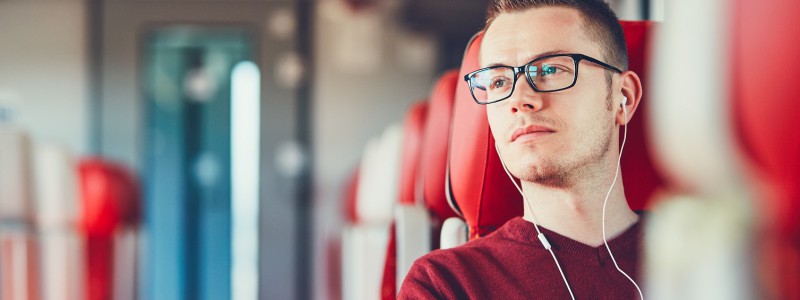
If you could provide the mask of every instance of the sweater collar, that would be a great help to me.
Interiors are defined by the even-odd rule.
[[[597,255],[602,259],[608,256],[605,244],[595,247],[579,242],[541,226],[538,227],[552,246],[554,251],[561,253],[586,254],[593,254]],[[510,238],[543,250],[544,248],[537,236],[537,232],[534,224],[519,217],[517,217],[507,222],[498,232]],[[618,253],[637,252],[642,238],[642,226],[644,214],[637,212],[640,216],[639,220],[617,236],[608,240],[608,244],[613,253]]]

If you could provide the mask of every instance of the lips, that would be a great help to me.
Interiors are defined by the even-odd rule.
[[[542,126],[538,125],[529,125],[531,126],[522,127],[515,130],[512,135],[510,140],[513,142],[519,138],[523,136],[529,135],[534,136],[540,136],[555,132],[554,130],[547,127]]]

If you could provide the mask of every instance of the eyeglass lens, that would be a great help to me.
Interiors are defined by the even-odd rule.
[[[545,92],[558,90],[566,88],[573,84],[575,80],[576,70],[576,65],[572,57],[566,56],[555,56],[533,61],[524,67],[524,71],[526,76],[539,92]],[[470,78],[473,97],[479,102],[486,103],[500,100],[508,97],[512,94],[516,80],[514,68],[501,66],[484,70],[475,74]]]

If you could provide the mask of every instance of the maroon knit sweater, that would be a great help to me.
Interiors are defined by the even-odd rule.
[[[416,261],[402,284],[398,299],[570,299],[568,291],[552,257],[539,241],[533,224],[518,217],[509,221],[494,233],[456,248],[431,252]],[[576,299],[639,299],[637,290],[615,267],[604,245],[593,247],[581,243],[544,228],[539,227],[552,246]],[[642,231],[640,220],[608,243],[620,268],[638,281],[639,256]]]

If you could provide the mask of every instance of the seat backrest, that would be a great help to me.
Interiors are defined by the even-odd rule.
[[[403,132],[400,174],[400,183],[398,199],[400,204],[413,205],[418,204],[422,205],[422,201],[418,195],[417,188],[421,157],[423,145],[424,131],[426,124],[428,113],[428,101],[422,101],[413,105],[406,114],[403,124],[404,128]]]
[[[470,239],[486,235],[498,228],[511,218],[523,215],[522,198],[505,173],[495,149],[494,142],[487,120],[485,106],[476,104],[471,97],[467,83],[462,79],[467,73],[479,69],[478,56],[483,34],[479,32],[468,45],[462,64],[456,93],[448,166],[448,191],[453,204],[459,209],[468,226]],[[628,138],[621,165],[627,198],[632,209],[637,210],[644,209],[662,182],[651,157],[648,140],[646,136],[647,102],[647,97],[643,97],[637,114],[628,125]],[[621,21],[626,38],[630,60],[629,68],[639,74],[645,85],[650,50],[649,41],[653,23],[645,21]]]
[[[456,87],[459,80],[458,70],[452,70],[445,72],[439,79],[430,94],[427,121],[425,125],[423,142],[424,146],[421,153],[420,177],[421,183],[419,187],[422,191],[422,197],[426,207],[430,210],[434,223],[440,226],[445,219],[456,215],[447,200],[445,188],[445,180],[449,140],[451,129],[452,113]]]
[[[800,2],[792,1],[766,4],[744,1],[739,1],[736,18],[745,21],[735,26],[734,55],[730,60],[734,75],[733,89],[734,110],[737,128],[743,146],[750,157],[767,176],[778,192],[771,200],[771,212],[776,214],[765,218],[775,221],[782,235],[800,247],[800,126],[798,122],[800,107],[797,97],[800,93],[800,86],[796,82],[795,72],[800,66],[800,56],[786,54],[785,49],[800,49],[800,19],[796,17],[800,8]]]
[[[405,119],[404,157],[401,178],[400,202],[395,209],[395,221],[387,255],[386,270],[384,277],[383,299],[394,299],[397,285],[399,286],[415,260],[433,249],[438,248],[438,232],[443,220],[456,214],[447,202],[444,191],[445,171],[451,112],[458,75],[456,69],[444,73],[435,83],[428,102],[412,107]]]
[[[741,62],[732,63],[726,58],[730,55],[729,25],[725,14],[711,15],[703,12],[729,10],[728,4],[716,1],[695,3],[677,1],[666,6],[684,21],[666,22],[660,26],[655,46],[658,51],[654,56],[654,79],[650,91],[654,98],[649,107],[652,117],[648,119],[650,132],[658,165],[670,189],[692,194],[708,194],[730,181],[737,172],[736,145],[731,141],[733,124],[730,119],[731,103],[727,86],[731,66],[741,65]],[[703,47],[691,47],[675,44],[680,41],[703,42]],[[685,65],[697,66],[690,74],[686,73]]]
[[[766,186],[760,188],[754,204],[758,208],[760,227],[757,243],[760,256],[757,260],[760,268],[770,274],[765,278],[761,277],[762,289],[768,294],[761,297],[777,299],[800,299],[800,213],[800,124],[797,119],[800,114],[800,102],[796,101],[800,93],[800,86],[796,82],[796,70],[800,69],[800,56],[790,54],[800,48],[800,19],[796,16],[800,8],[800,1],[773,1],[766,3],[755,1],[737,0],[735,6],[733,20],[733,54],[727,62],[732,70],[733,78],[730,84],[732,88],[734,118],[739,139],[751,163],[751,173],[759,176],[758,182],[766,182]]]
[[[80,201],[79,225],[85,236],[85,294],[88,299],[108,299],[122,290],[131,291],[135,282],[136,274],[127,270],[120,270],[122,262],[136,262],[135,252],[124,251],[133,246],[129,243],[121,243],[119,239],[121,230],[136,224],[139,214],[140,201],[138,184],[132,172],[120,164],[100,158],[88,158],[80,161],[78,165]]]
[[[344,299],[374,299],[380,297],[388,244],[390,228],[393,217],[393,208],[398,201],[400,175],[403,128],[395,124],[385,129],[381,136],[370,141],[366,147],[360,165],[356,194],[354,214],[351,218],[356,221],[345,229],[342,242],[342,286]]]
[[[93,236],[109,238],[121,227],[135,223],[139,215],[139,191],[134,175],[126,168],[114,162],[99,158],[86,158],[79,162],[78,167],[81,202],[80,223],[83,230],[87,236]]]
[[[647,209],[655,193],[664,185],[664,181],[655,166],[652,148],[652,144],[647,136],[648,130],[648,121],[652,113],[650,108],[648,93],[649,61],[651,56],[652,34],[656,25],[653,21],[621,21],[628,49],[629,70],[635,71],[640,78],[645,93],[640,103],[635,117],[631,119],[627,126],[628,133],[625,149],[620,162],[622,177],[625,187],[626,198],[631,209],[636,210]]]
[[[83,299],[83,286],[80,281],[80,277],[74,274],[83,274],[85,254],[81,252],[83,248],[81,244],[82,238],[78,233],[76,226],[78,211],[78,185],[75,161],[70,152],[58,146],[41,143],[37,145],[34,165],[36,197],[35,220],[38,235],[41,278],[41,299]]]
[[[423,101],[413,105],[406,114],[403,124],[403,130],[399,186],[398,202],[394,209],[394,218],[389,233],[389,241],[386,253],[381,292],[381,299],[395,299],[398,283],[404,277],[414,260],[430,250],[429,227],[429,221],[421,202],[417,200],[417,174],[422,146],[423,132],[427,115],[428,103]]]
[[[462,62],[455,94],[447,171],[447,192],[450,197],[450,202],[460,213],[468,225],[470,239],[486,235],[503,225],[509,219],[522,215],[522,198],[506,175],[495,149],[494,142],[486,116],[486,106],[476,104],[472,98],[466,81],[462,80],[467,73],[479,69],[478,56],[483,35],[481,31],[469,42]]]
[[[28,155],[32,152],[29,140],[26,134],[22,131],[9,126],[0,125],[0,169],[0,222],[16,222],[25,223],[29,222],[32,216],[32,206],[33,198],[32,191],[33,187],[31,183],[32,179],[31,164],[32,158]]]
[[[394,124],[385,129],[381,136],[369,143],[362,159],[359,183],[357,193],[356,210],[358,219],[360,224],[390,224],[393,213],[392,208],[397,202],[399,186],[400,165],[403,131],[400,125]]]
[[[665,192],[647,220],[644,273],[648,281],[648,299],[782,299],[765,295],[755,295],[765,289],[755,288],[754,279],[765,273],[762,259],[754,255],[761,244],[757,236],[768,236],[767,232],[753,228],[753,214],[764,200],[752,197],[754,182],[744,170],[734,132],[737,122],[732,116],[731,89],[737,89],[743,82],[732,81],[731,70],[748,65],[751,81],[775,83],[779,70],[788,70],[782,61],[770,67],[763,55],[750,59],[731,57],[731,30],[740,24],[742,18],[730,18],[729,14],[707,12],[731,11],[731,1],[670,1],[665,3],[672,19],[681,21],[660,23],[654,46],[658,50],[654,57],[650,129],[659,168],[667,181]],[[758,110],[765,102],[763,93],[770,88],[757,82],[756,105],[751,108]],[[755,2],[753,10],[743,14],[748,16],[762,8],[773,7]],[[775,49],[779,45],[759,43],[754,49]],[[777,121],[772,113],[758,117]],[[760,28],[757,36],[772,31]],[[757,134],[770,134],[760,127]],[[771,20],[773,14],[761,16]],[[691,66],[692,72],[687,72],[686,66]]]
[[[31,143],[26,133],[17,128],[0,123],[0,298],[7,299],[38,299],[40,288],[39,277],[40,273],[37,267],[38,253],[38,247],[32,230],[34,209],[32,204],[34,199],[32,171]]]
[[[338,270],[332,270],[331,272],[338,271],[339,273],[330,277],[338,276],[340,278],[339,282],[340,298],[345,299],[348,297],[353,298],[356,294],[357,283],[355,282],[357,273],[356,266],[357,259],[354,257],[356,249],[355,227],[359,220],[356,205],[357,205],[360,174],[362,167],[359,163],[351,173],[346,182],[344,190],[344,212],[345,225],[342,231],[341,241],[339,250],[340,256],[338,258],[341,262]]]

